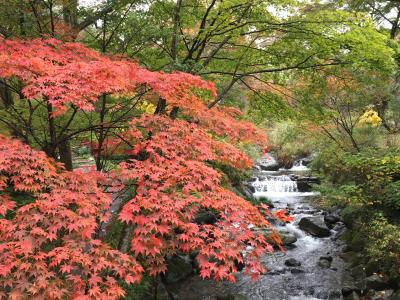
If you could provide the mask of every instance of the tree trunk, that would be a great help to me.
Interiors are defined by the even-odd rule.
[[[76,28],[78,25],[78,17],[77,19],[78,11],[78,0],[67,0],[69,1],[65,1],[65,3],[63,6],[63,18],[66,23],[72,28]]]
[[[154,114],[164,114],[165,112],[165,111],[167,104],[165,99],[161,98],[159,98],[159,100],[157,104],[156,110],[155,110]]]
[[[5,80],[4,79],[0,79],[0,98],[5,108],[7,108],[13,105],[14,103],[10,89],[7,85]]]
[[[172,119],[176,119],[178,114],[179,108],[177,107],[173,107],[173,108],[170,113],[170,118]]]
[[[52,116],[53,110],[51,103],[47,102],[48,122],[49,133],[50,141],[45,147],[44,151],[45,151],[47,155],[55,159],[58,159],[57,154],[57,139],[56,130],[54,122],[54,117]]]
[[[63,140],[63,141],[59,143],[58,147],[60,158],[60,160],[64,165],[66,169],[67,170],[71,171],[73,169],[72,160],[72,153],[69,141],[67,140]]]

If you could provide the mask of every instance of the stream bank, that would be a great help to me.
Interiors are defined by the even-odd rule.
[[[177,265],[181,265],[166,277],[171,279],[168,288],[173,299],[190,300],[314,300],[322,299],[367,300],[400,300],[400,290],[370,270],[366,269],[362,255],[345,243],[343,236],[348,232],[338,209],[324,210],[318,206],[318,200],[320,196],[312,191],[312,185],[319,182],[318,178],[314,177],[302,160],[297,161],[290,169],[277,168],[277,164],[269,159],[258,161],[251,180],[244,184],[248,194],[261,201],[268,203],[274,209],[286,209],[294,218],[294,222],[288,223],[274,222],[274,227],[281,235],[285,251],[264,256],[262,260],[268,268],[268,272],[260,276],[257,281],[253,281],[248,277],[239,272],[236,276],[237,283],[221,282],[216,282],[212,280],[204,280],[193,274],[191,262],[181,258]]]
[[[337,215],[327,213],[314,207],[309,199],[317,195],[310,191],[310,183],[314,183],[318,180],[311,176],[309,169],[299,161],[295,166],[290,169],[266,170],[265,166],[257,165],[251,183],[253,196],[261,200],[269,201],[275,209],[286,209],[294,218],[293,224],[277,223],[273,224],[276,229],[283,237],[285,252],[278,251],[271,255],[267,255],[262,259],[269,271],[254,281],[240,273],[236,275],[237,282],[233,284],[226,282],[215,282],[211,280],[202,280],[194,275],[181,281],[171,284],[170,288],[175,298],[188,300],[215,299],[283,300],[322,299],[342,299],[342,279],[345,273],[346,264],[342,258],[341,254],[346,245],[337,238],[345,230],[345,226]]]

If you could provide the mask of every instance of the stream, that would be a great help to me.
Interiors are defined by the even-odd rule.
[[[252,184],[255,191],[253,196],[257,198],[264,197],[268,198],[276,209],[286,209],[295,218],[291,224],[273,224],[276,229],[289,237],[289,241],[285,247],[285,252],[276,251],[271,255],[267,255],[262,259],[268,269],[267,273],[259,277],[258,281],[254,281],[240,273],[236,276],[237,282],[232,284],[227,282],[214,282],[210,280],[202,280],[196,276],[191,277],[178,285],[174,293],[177,299],[194,300],[200,299],[237,300],[247,299],[252,300],[277,300],[342,299],[342,287],[341,283],[342,275],[345,269],[345,264],[339,256],[344,245],[336,237],[345,228],[341,222],[334,222],[328,230],[329,236],[319,237],[308,233],[299,227],[300,220],[311,217],[323,220],[326,213],[312,206],[310,200],[316,194],[309,191],[300,192],[296,178],[305,178],[310,175],[307,167],[303,166],[300,160],[292,169],[280,169],[276,171],[265,171],[257,168]]]

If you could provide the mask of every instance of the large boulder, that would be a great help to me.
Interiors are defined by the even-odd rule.
[[[256,163],[262,170],[269,171],[275,171],[279,170],[279,164],[276,160],[276,159],[271,156],[268,156],[257,160]]]
[[[253,195],[256,191],[254,186],[249,182],[242,182],[239,187],[239,191],[247,198],[249,199],[253,199]]]
[[[327,237],[331,235],[331,233],[329,229],[326,225],[324,221],[322,216],[315,216],[313,217],[305,217],[300,220],[299,225],[300,229],[316,237]]]
[[[334,214],[328,214],[324,216],[324,220],[326,224],[329,228],[333,228],[335,224],[339,222],[340,221],[340,217]]]
[[[314,184],[318,184],[321,182],[320,181],[317,177],[309,176],[302,176],[294,174],[290,176],[292,180],[296,181],[298,190],[300,192],[307,192],[311,191],[313,183]]]
[[[297,237],[292,233],[287,231],[281,230],[277,231],[277,232],[280,237],[282,242],[282,246],[288,246],[293,244],[297,241]],[[268,242],[274,245],[274,241],[272,240],[270,234],[271,236],[272,230],[269,228],[253,228],[252,230],[259,233],[263,234]]]
[[[279,232],[280,237],[281,237],[283,247],[284,246],[288,246],[293,244],[297,242],[297,238],[293,233],[287,232]]]

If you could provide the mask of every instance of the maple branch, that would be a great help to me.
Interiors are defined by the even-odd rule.
[[[80,31],[84,30],[86,28],[94,23],[105,15],[111,12],[115,9],[115,4],[108,4],[108,5],[93,14],[94,15],[89,16],[77,25],[77,29]]]

